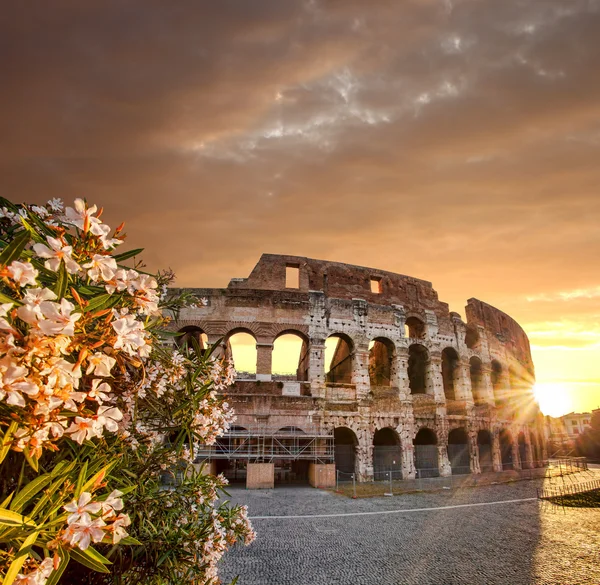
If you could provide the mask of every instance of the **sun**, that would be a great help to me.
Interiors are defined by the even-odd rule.
[[[570,412],[574,409],[569,391],[565,384],[558,382],[539,382],[534,385],[534,393],[543,414],[555,417],[561,416]]]

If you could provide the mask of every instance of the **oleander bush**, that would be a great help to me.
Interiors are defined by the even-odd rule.
[[[227,548],[238,541],[249,543],[255,537],[243,507],[230,506],[224,499],[226,479],[209,475],[193,462],[197,443],[212,444],[235,418],[221,394],[234,379],[233,367],[197,345],[175,349],[165,341],[165,325],[191,298],[168,296],[171,273],[147,274],[135,260],[142,250],[117,253],[125,238],[121,226],[114,231],[100,220],[102,211],[80,199],[67,209],[56,198],[44,206],[14,204],[2,198],[0,207],[0,576],[4,585],[98,584],[218,584],[217,563]]]

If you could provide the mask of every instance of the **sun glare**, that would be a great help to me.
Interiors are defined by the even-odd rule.
[[[573,410],[573,406],[568,388],[564,383],[556,382],[550,382],[546,383],[535,383],[534,390],[535,396],[544,415],[549,415],[555,417],[561,416],[570,412]]]

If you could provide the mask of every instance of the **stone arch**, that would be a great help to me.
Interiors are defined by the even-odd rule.
[[[207,349],[208,345],[208,336],[204,330],[198,326],[194,325],[187,325],[178,330],[179,336],[175,338],[176,345],[180,348],[188,347],[193,348],[193,340],[194,338],[199,345],[201,350]]]
[[[252,330],[244,327],[237,327],[228,332],[225,336],[223,341],[225,348],[226,358],[233,362],[239,377],[244,377],[244,374],[256,375],[257,369],[257,359],[258,355],[257,348],[257,338]]]
[[[459,366],[458,368],[459,358],[458,354],[454,348],[448,347],[441,352],[442,364],[442,374],[444,393],[446,400],[456,400],[456,390],[458,386]]]
[[[415,466],[417,473],[417,477],[421,478],[428,477],[439,477],[438,449],[437,444],[438,442],[436,433],[429,428],[423,427],[417,432],[413,441],[414,448]]]
[[[424,339],[426,335],[426,328],[425,321],[419,317],[412,315],[414,316],[408,316],[405,322],[405,336],[412,339]]]
[[[389,479],[390,472],[393,479],[401,479],[402,473],[402,453],[400,439],[396,431],[389,427],[385,427],[376,430],[373,436],[373,473],[375,481]]]
[[[352,479],[352,475],[356,474],[357,458],[357,449],[359,442],[356,433],[351,429],[347,427],[335,427],[334,432],[334,453],[336,470],[340,481],[347,481]]]
[[[481,472],[489,472],[493,471],[492,439],[490,431],[485,429],[478,430],[477,438],[477,442],[479,461]]]
[[[480,338],[478,330],[475,326],[467,325],[465,332],[465,342],[466,346],[470,349],[475,349],[480,341]]]
[[[471,471],[470,463],[469,440],[468,434],[464,428],[460,427],[453,430],[448,434],[448,455],[453,475],[464,474],[469,474]]]
[[[504,470],[510,470],[514,469],[515,463],[513,459],[513,443],[514,443],[512,435],[507,429],[502,429],[499,434],[499,440],[502,468]]]
[[[420,344],[412,344],[409,348],[408,368],[409,386],[411,394],[426,394],[428,389],[429,359],[429,353],[426,347]]]
[[[470,370],[470,376],[473,398],[475,405],[479,405],[485,403],[484,396],[484,390],[483,367],[481,359],[476,356],[471,357],[469,362]]]
[[[392,380],[396,353],[394,344],[390,339],[383,337],[377,337],[370,342],[369,347],[369,378],[371,386],[392,386]]]
[[[494,397],[495,401],[497,407],[502,407],[504,399],[503,374],[504,368],[499,360],[494,359],[491,363],[491,379],[493,390]]]
[[[325,342],[326,351],[325,378],[327,383],[351,384],[353,374],[355,345],[352,339],[345,333],[334,333],[329,335]],[[327,354],[331,355],[331,359],[327,359]],[[338,339],[336,341],[329,341]]]
[[[275,337],[273,341],[272,362],[272,373],[274,378],[280,378],[293,379],[299,381],[308,381],[308,375],[310,358],[308,337],[303,332],[292,329],[287,329],[279,332]]]

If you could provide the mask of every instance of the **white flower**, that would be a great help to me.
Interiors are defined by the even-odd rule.
[[[68,525],[81,522],[91,523],[91,519],[90,514],[97,514],[102,508],[102,504],[99,502],[94,502],[90,503],[92,499],[92,494],[89,492],[82,492],[78,500],[74,500],[63,507],[64,510],[71,513],[67,520]]]
[[[42,302],[54,300],[57,298],[56,294],[47,288],[32,288],[27,290],[23,298],[24,305],[23,305],[17,309],[17,313],[18,317],[27,323],[34,324],[39,320],[44,319],[40,306]]]
[[[45,335],[55,335],[62,334],[70,336],[74,335],[74,323],[82,317],[81,313],[71,314],[75,307],[66,298],[60,300],[60,304],[48,301],[42,302],[40,306],[41,311],[45,319],[39,322],[39,327]]]
[[[113,544],[117,544],[120,540],[128,535],[127,531],[123,527],[131,525],[130,517],[126,514],[120,514],[114,521],[111,526],[113,533]]]
[[[49,211],[44,207],[38,206],[36,205],[32,205],[31,208],[32,211],[37,214],[43,218],[45,218],[49,215]]]
[[[54,569],[54,561],[52,557],[46,557],[35,570],[26,575],[19,573],[13,582],[15,585],[45,585],[48,578]],[[59,562],[61,558],[57,557]]]
[[[104,236],[105,234],[101,220],[100,220],[92,215],[97,212],[97,205],[92,205],[91,207],[87,207],[85,201],[79,198],[74,201],[74,208],[68,207],[67,206],[65,214],[68,221],[85,232],[89,230],[91,233],[97,236]]]
[[[101,404],[110,400],[111,387],[108,383],[104,382],[100,379],[92,379],[92,388],[88,393],[88,397],[95,400],[100,404]]]
[[[34,244],[33,248],[36,254],[42,258],[46,258],[45,267],[50,270],[57,271],[62,259],[65,263],[67,271],[72,274],[79,272],[80,267],[71,256],[72,250],[72,246],[64,246],[60,240],[49,236],[47,240],[50,245],[50,248],[44,244],[40,243]]]
[[[8,266],[7,271],[10,278],[22,287],[26,285],[36,285],[36,279],[39,273],[29,262],[23,263],[15,260]]]
[[[13,303],[5,303],[0,305],[0,330],[13,331],[13,327],[5,318],[7,314],[13,307]]]
[[[61,539],[73,546],[77,545],[82,550],[86,550],[92,541],[95,543],[101,542],[105,535],[103,528],[106,524],[100,517],[91,522],[87,521],[87,518],[82,518],[80,522],[69,525],[65,533]]]
[[[84,440],[93,438],[94,437],[100,437],[102,434],[102,430],[94,419],[87,419],[82,417],[76,416],[74,421],[65,432],[70,435],[73,440],[80,444],[82,444]]]
[[[113,490],[106,499],[101,503],[104,517],[110,516],[114,515],[114,511],[118,511],[122,510],[124,506],[123,501],[120,497],[124,494],[118,490]]]
[[[64,205],[61,199],[59,198],[51,198],[47,203],[48,206],[55,212],[62,212]]]
[[[100,428],[105,427],[108,431],[113,432],[118,431],[118,425],[117,423],[123,419],[123,414],[118,408],[111,406],[100,406],[97,413],[96,420]]]
[[[99,254],[95,254],[90,262],[83,265],[82,267],[88,269],[87,275],[95,282],[100,281],[100,278],[105,281],[110,281],[115,275],[118,268],[116,262],[112,256],[110,256]]]
[[[101,352],[96,352],[88,358],[88,366],[86,371],[86,375],[90,375],[93,371],[94,376],[100,376],[107,377],[111,376],[111,370],[117,361],[115,359]]]
[[[2,359],[0,366],[0,375],[1,379],[0,386],[0,400],[4,399],[7,395],[6,403],[12,405],[24,408],[26,404],[22,393],[33,396],[39,393],[39,389],[37,385],[27,380],[28,371],[27,368],[19,366],[11,362],[8,356]]]
[[[144,325],[130,314],[118,319],[111,324],[117,335],[117,340],[114,344],[114,349],[122,349],[130,355],[145,354],[146,339]]]

